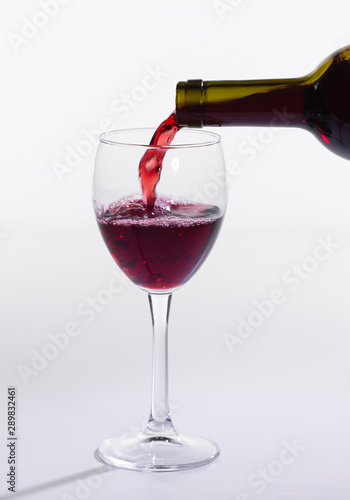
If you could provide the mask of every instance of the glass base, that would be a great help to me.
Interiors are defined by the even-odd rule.
[[[145,432],[136,434],[119,436],[109,439],[103,442],[98,451],[98,455],[105,463],[121,468],[142,471],[157,471],[161,472],[185,470],[202,466],[210,463],[218,457],[220,450],[217,444],[204,438],[198,436],[173,434],[167,435],[151,435]]]

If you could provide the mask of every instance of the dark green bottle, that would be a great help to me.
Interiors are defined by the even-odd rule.
[[[311,131],[326,147],[339,156],[350,160],[350,45],[329,56],[313,73],[303,77],[292,79],[237,81],[213,81],[191,80],[178,83],[176,90],[176,121],[179,126],[195,127],[212,126],[274,126],[299,127]]]

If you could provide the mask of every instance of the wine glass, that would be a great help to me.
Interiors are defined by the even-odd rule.
[[[107,132],[101,135],[96,157],[93,184],[93,203],[100,231],[108,249],[114,259],[131,281],[148,293],[153,326],[153,371],[151,408],[148,422],[142,432],[114,437],[103,442],[98,451],[99,457],[106,463],[122,468],[145,471],[171,471],[189,469],[207,464],[214,460],[220,453],[219,447],[214,442],[198,436],[179,434],[175,429],[171,419],[168,401],[168,364],[167,341],[169,309],[173,292],[189,280],[202,264],[213,246],[221,226],[226,207],[227,197],[226,174],[220,136],[206,131],[181,129],[172,144],[167,146],[151,146],[155,152],[161,147],[164,160],[155,203],[151,211],[145,207],[138,172],[139,162],[147,150],[153,131],[149,129],[131,129]]]

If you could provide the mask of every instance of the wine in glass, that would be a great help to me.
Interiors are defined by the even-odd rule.
[[[152,134],[151,129],[133,129],[107,132],[101,135],[96,157],[93,184],[93,203],[100,231],[110,253],[121,269],[134,283],[148,294],[153,326],[153,371],[151,408],[148,422],[142,432],[114,437],[103,442],[99,449],[99,456],[106,463],[123,468],[146,471],[171,471],[195,468],[209,463],[219,455],[220,451],[216,443],[201,437],[178,433],[172,423],[168,401],[168,360],[167,343],[169,310],[173,291],[178,289],[192,277],[206,259],[218,235],[226,208],[227,194],[225,165],[219,136],[210,132],[181,129],[172,143],[174,132],[165,145],[149,145]],[[142,158],[145,172],[141,169],[143,192],[137,170]],[[162,167],[162,172],[157,187],[157,195],[152,195]]]

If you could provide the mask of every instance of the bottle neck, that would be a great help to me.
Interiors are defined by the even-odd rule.
[[[302,126],[305,112],[305,94],[307,77],[294,79],[236,81],[213,81],[191,80],[184,82],[179,82],[176,89],[176,116],[178,125],[192,127],[215,126],[286,126],[295,127]]]

